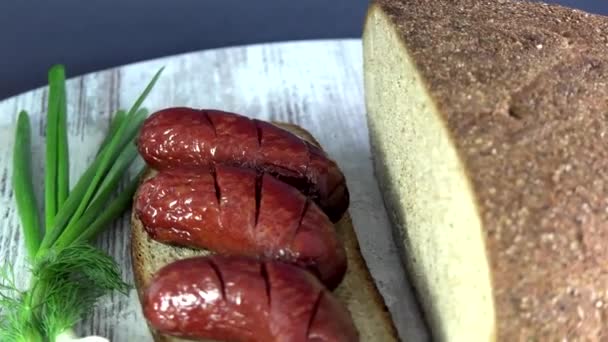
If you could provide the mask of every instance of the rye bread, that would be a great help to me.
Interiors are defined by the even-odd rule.
[[[376,0],[368,13],[364,36],[365,89],[371,141],[378,176],[402,252],[436,339],[460,341],[564,341],[569,340],[608,341],[608,18],[558,6],[520,1],[472,0],[450,1],[410,0]]]
[[[348,212],[342,219],[335,224],[339,236],[344,244],[348,260],[348,269],[344,280],[334,293],[349,309],[359,332],[362,342],[373,341],[399,341],[397,333],[382,297],[378,291],[359,249],[359,245]],[[165,265],[177,260],[195,256],[212,254],[208,251],[171,246],[154,241],[147,234],[138,218],[133,213],[131,221],[131,247],[132,261],[136,287],[141,300],[143,289],[148,285],[155,272]],[[318,146],[318,143],[309,132],[295,125],[282,123],[274,123],[279,126]],[[184,340],[160,334],[151,329],[153,335],[156,342],[176,342]],[[151,171],[145,177],[152,177],[155,171]]]

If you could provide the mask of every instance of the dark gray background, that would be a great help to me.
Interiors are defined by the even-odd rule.
[[[120,0],[0,0],[0,99],[43,85],[46,81],[46,72],[49,66],[55,63],[65,64],[71,76],[132,62],[189,51],[233,45],[275,41],[326,38],[360,37],[368,0]],[[608,15],[608,2],[601,0],[552,0],[558,3]]]

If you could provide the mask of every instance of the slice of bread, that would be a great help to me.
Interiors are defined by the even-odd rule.
[[[344,244],[348,260],[348,270],[343,281],[334,293],[349,309],[359,332],[361,341],[399,341],[398,335],[382,297],[378,291],[360,251],[356,235],[349,215],[347,214],[335,225],[339,236]],[[211,254],[213,252],[172,246],[160,243],[151,239],[147,234],[138,218],[133,213],[132,220],[131,243],[132,262],[136,285],[140,299],[144,288],[149,284],[155,272],[165,265],[177,260],[195,256]],[[279,126],[318,146],[318,142],[305,130],[295,125],[280,123],[274,123]],[[160,334],[151,329],[153,335],[156,342],[176,342],[185,340],[174,337]],[[154,171],[147,173],[146,178],[154,176]]]

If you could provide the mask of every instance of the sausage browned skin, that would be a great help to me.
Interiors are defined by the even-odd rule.
[[[303,269],[277,261],[263,262],[240,257],[212,256],[179,260],[162,268],[155,276],[143,297],[143,312],[150,325],[161,333],[189,339],[208,339],[241,342],[277,342],[281,341],[300,342],[358,342],[358,334],[348,310],[313,276]]]
[[[214,171],[192,170],[166,170],[147,180],[141,185],[136,196],[135,205],[136,214],[151,237],[157,241],[184,246],[205,248],[219,253],[243,255],[268,259],[278,259],[295,263],[316,273],[325,285],[332,289],[340,283],[346,271],[347,261],[344,248],[337,236],[334,226],[324,213],[312,202],[294,188],[267,174],[259,177],[253,170],[219,165]]]
[[[214,110],[200,110],[179,107],[166,109],[155,113],[147,119],[142,128],[138,141],[139,152],[149,165],[159,170],[173,168],[208,168],[217,163],[253,168],[270,173],[276,177],[294,186],[317,202],[334,223],[338,221],[347,209],[349,204],[349,195],[344,176],[335,162],[328,158],[323,151],[295,135],[272,124],[232,113]]]

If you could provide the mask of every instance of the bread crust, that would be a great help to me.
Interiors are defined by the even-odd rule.
[[[345,247],[348,260],[348,269],[344,280],[334,292],[337,298],[346,304],[360,333],[361,341],[398,341],[399,337],[383,299],[377,288],[360,251],[357,239],[350,216],[347,212],[342,219],[335,224],[338,234]],[[136,287],[141,301],[143,291],[151,280],[154,273],[163,266],[176,260],[201,255],[213,254],[208,251],[166,245],[152,240],[146,233],[141,223],[135,215],[133,210],[131,221],[131,249],[132,263]],[[283,123],[273,123],[278,126],[288,130],[315,145],[320,146],[311,134],[299,126]],[[155,342],[177,342],[186,340],[160,334],[151,329]],[[144,179],[154,176],[155,171],[151,170],[144,175]]]
[[[497,319],[497,340],[514,341],[524,336],[534,336],[540,340],[571,338],[586,340],[605,340],[608,336],[608,247],[608,202],[605,195],[608,184],[608,155],[606,148],[608,97],[608,18],[558,6],[521,1],[466,0],[460,1],[376,0],[372,10],[381,12],[389,18],[407,53],[413,61],[451,136],[472,186],[481,220],[491,272]]]

